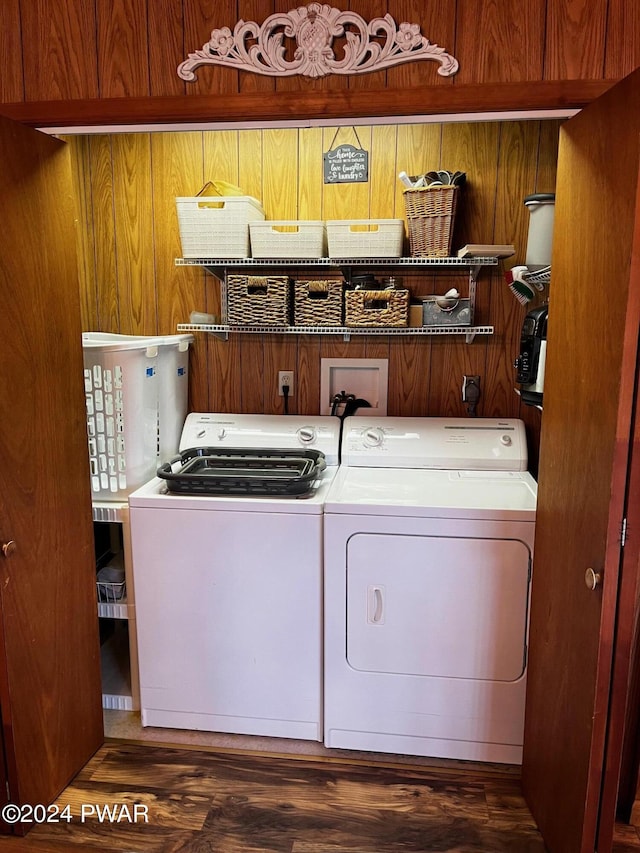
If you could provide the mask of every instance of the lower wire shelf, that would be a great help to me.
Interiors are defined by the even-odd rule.
[[[445,326],[395,327],[336,327],[314,326],[232,326],[225,324],[185,324],[177,324],[178,331],[199,331],[209,333],[223,340],[227,340],[230,333],[259,334],[320,335],[341,335],[346,342],[354,335],[359,336],[367,335],[404,336],[414,335],[423,336],[464,335],[467,343],[471,343],[476,335],[492,335],[494,331],[494,326]]]

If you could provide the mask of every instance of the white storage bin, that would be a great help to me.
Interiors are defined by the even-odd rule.
[[[91,474],[91,491],[93,499],[122,500],[134,489],[155,476],[159,456],[163,461],[177,453],[181,430],[187,413],[188,381],[188,348],[193,339],[192,335],[158,336],[132,336],[92,332],[82,334],[89,453]]]
[[[323,221],[267,221],[261,222],[255,221],[250,223],[250,231],[251,253],[254,258],[287,258],[291,259],[314,258],[320,258],[324,256],[326,244],[326,229]]]
[[[384,220],[335,220],[326,222],[329,257],[336,258],[367,257],[371,258],[392,257],[398,257],[402,255],[404,232],[404,223],[402,219]]]
[[[176,201],[183,257],[188,258],[240,258],[249,257],[250,253],[249,222],[265,220],[264,211],[259,201],[249,196],[200,196],[198,197],[177,197]]]

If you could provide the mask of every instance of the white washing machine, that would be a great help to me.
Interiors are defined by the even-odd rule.
[[[523,422],[515,420],[426,418],[364,418],[344,421],[341,466],[327,497],[325,508],[325,745],[331,747],[492,762],[521,763],[523,738],[529,597],[537,487],[527,468],[526,440]]]
[[[163,468],[166,479],[155,478],[129,496],[138,640],[142,725],[318,740],[322,740],[322,580],[324,499],[337,470],[340,420],[329,417],[192,414],[187,417],[180,443],[181,458]]]

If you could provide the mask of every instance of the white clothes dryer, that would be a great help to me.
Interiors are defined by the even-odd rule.
[[[138,640],[142,725],[318,740],[322,741],[322,597],[323,511],[326,492],[337,470],[340,420],[330,417],[189,414],[180,440],[180,458],[160,469],[166,479],[157,477],[129,497]]]
[[[537,487],[528,472],[524,423],[516,420],[424,418],[362,418],[344,421],[341,465],[325,503],[325,745],[331,747],[504,763],[521,763],[524,719],[529,597]]]

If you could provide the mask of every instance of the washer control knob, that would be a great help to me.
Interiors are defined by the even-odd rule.
[[[373,427],[365,430],[363,434],[364,445],[371,447],[377,447],[382,445],[384,438],[384,433],[382,429],[378,427]]]
[[[226,436],[226,431],[224,427],[221,427],[218,432],[218,439],[221,440],[225,438]]]
[[[310,426],[303,426],[297,430],[297,436],[300,442],[307,444],[311,443],[315,440],[317,435],[315,427],[308,425]]]
[[[502,445],[507,446],[507,447],[512,445],[512,439],[509,435],[505,434],[504,434],[500,437],[500,441]]]
[[[204,438],[206,435],[206,430],[205,428],[201,428],[197,431],[196,436],[198,438]]]

